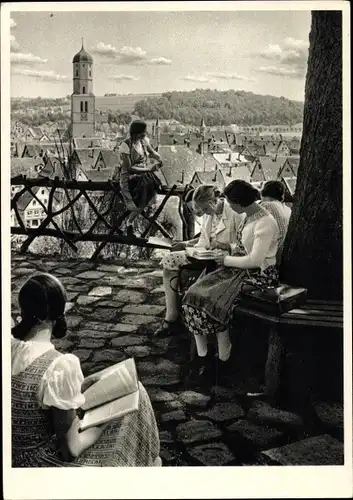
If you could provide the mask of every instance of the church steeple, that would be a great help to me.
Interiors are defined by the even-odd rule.
[[[73,93],[71,99],[71,107],[72,137],[91,137],[94,135],[95,113],[95,97],[93,93],[93,57],[85,50],[83,38],[81,38],[81,50],[74,56],[72,61],[73,65]]]
[[[156,142],[157,148],[158,148],[160,144],[160,131],[159,116],[157,116],[157,119],[155,125]]]
[[[81,62],[93,64],[93,59],[91,55],[87,53],[85,49],[84,48],[84,41],[83,37],[81,37],[81,41],[82,45],[81,44],[81,49],[74,57],[72,62],[75,63],[81,63]]]
[[[200,132],[202,137],[204,138],[205,137],[206,127],[205,121],[203,116],[201,121],[200,128]]]
[[[203,116],[201,121],[200,128],[200,134],[201,136],[200,151],[203,156],[205,152],[205,140],[206,126],[205,121]]]

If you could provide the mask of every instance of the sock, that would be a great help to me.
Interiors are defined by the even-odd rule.
[[[229,334],[227,330],[226,331],[217,333],[218,351],[219,355],[219,359],[222,361],[227,361],[229,358],[231,353],[232,345],[229,339]]]
[[[196,344],[197,352],[198,356],[201,357],[206,357],[208,352],[207,339],[208,338],[203,335],[194,335]]]
[[[224,351],[219,353],[219,359],[223,362],[225,362],[229,360],[231,352],[232,346],[232,345],[230,342],[228,348]]]

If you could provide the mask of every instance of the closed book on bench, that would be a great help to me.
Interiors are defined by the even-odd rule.
[[[246,307],[260,310],[272,314],[279,315],[288,312],[293,309],[299,307],[305,303],[307,295],[307,289],[293,287],[289,285],[283,285],[273,288],[264,290],[260,290],[249,285],[244,286],[240,296],[241,304],[240,302],[241,307]]]
[[[85,391],[84,395],[86,400],[81,409],[85,412],[80,424],[80,430],[82,431],[93,426],[97,426],[102,424],[122,417],[139,409],[139,395],[138,380],[135,362],[133,358],[130,358],[97,373],[98,381],[93,384]]]

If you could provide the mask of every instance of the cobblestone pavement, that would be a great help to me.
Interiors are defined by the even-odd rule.
[[[67,310],[69,333],[66,338],[55,342],[57,349],[64,352],[71,352],[79,357],[85,376],[128,357],[135,358],[140,379],[149,392],[160,430],[161,454],[164,466],[207,465],[300,465],[343,464],[343,412],[341,407],[318,402],[316,409],[322,423],[319,432],[308,434],[299,415],[275,409],[259,400],[248,403],[237,387],[214,386],[202,389],[187,387],[181,374],[187,358],[189,348],[187,339],[176,343],[171,339],[153,339],[152,334],[162,321],[165,305],[162,284],[162,273],[157,261],[141,261],[128,264],[124,261],[94,262],[79,259],[65,260],[55,257],[43,257],[14,254],[12,258],[12,316],[15,320],[19,313],[17,299],[18,291],[27,278],[36,271],[49,272],[61,279],[68,292]]]

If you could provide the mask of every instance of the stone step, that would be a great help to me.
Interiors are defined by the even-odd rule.
[[[288,445],[270,449],[262,452],[262,457],[271,465],[316,465],[344,465],[344,451],[343,444],[326,433],[325,435],[317,436],[306,439]]]
[[[332,427],[343,428],[344,422],[344,416],[343,405],[335,403],[325,402],[314,402],[313,406],[318,416],[323,424],[330,428]]]
[[[236,421],[225,428],[225,435],[228,442],[236,452],[237,456],[241,458],[255,457],[261,451],[284,443],[285,439],[285,433],[280,430],[251,422],[244,419]]]
[[[317,416],[322,424],[322,432],[326,432],[335,438],[342,442],[344,438],[344,412],[343,405],[338,403],[330,402],[318,401],[313,403],[313,407]]]
[[[247,414],[247,419],[256,422],[260,424],[267,425],[271,427],[276,427],[286,429],[299,429],[304,426],[302,418],[299,415],[276,408],[272,407],[268,403],[260,401],[255,401],[250,409]]]
[[[221,442],[212,443],[204,444],[197,446],[188,450],[189,455],[195,460],[197,461],[199,465],[206,466],[223,466],[227,465],[235,459],[234,455],[231,452],[225,444]]]

